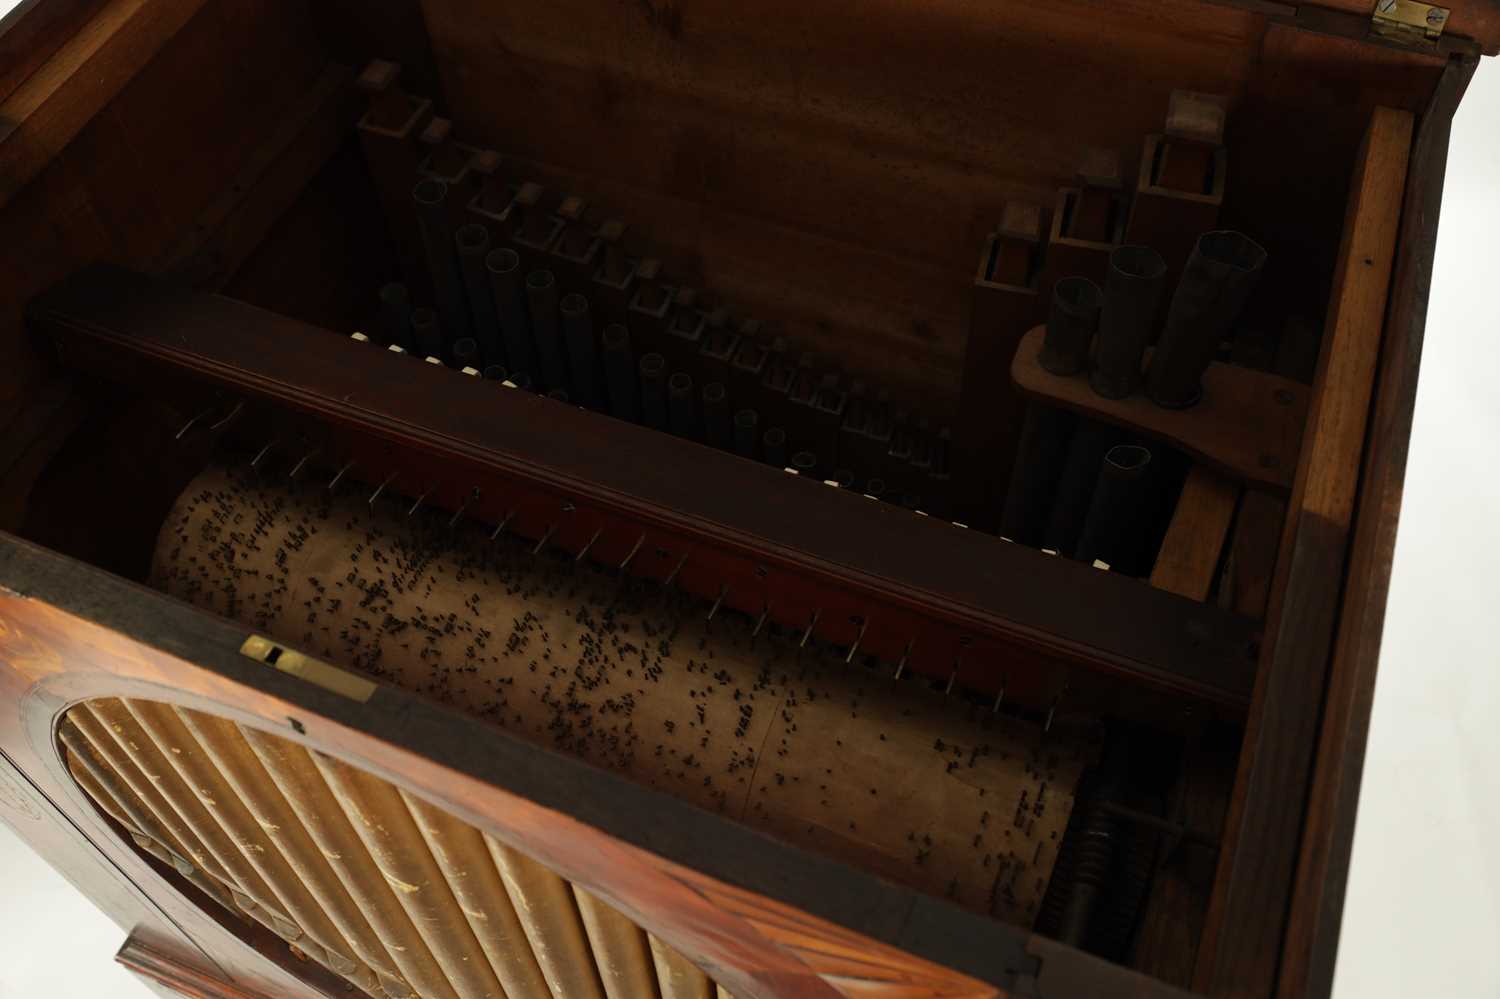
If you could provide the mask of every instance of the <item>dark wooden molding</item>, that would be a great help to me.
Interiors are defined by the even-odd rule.
[[[1233,716],[1248,703],[1257,626],[1244,618],[1109,574],[671,437],[420,362],[221,297],[184,292],[117,269],[92,267],[32,303],[30,322],[75,367],[156,390],[165,398],[244,399],[272,412],[265,433],[287,439],[307,434],[336,467],[354,459],[351,478],[380,483],[391,469],[402,474],[390,487],[493,524],[514,513],[510,529],[574,552],[596,537],[590,552],[602,561],[622,558],[636,538],[648,535],[664,576],[684,557],[677,584],[711,600],[727,585],[725,605],[800,629],[816,618],[819,637],[849,645],[866,619],[861,648],[894,664],[912,639],[910,668],[944,679],[962,657],[959,685],[1044,706],[1067,685],[1081,697],[1093,673],[1122,712],[1146,695],[1186,697]],[[319,422],[315,430],[296,429],[282,413]]]
[[[1356,512],[1349,573],[1345,586],[1311,793],[1297,867],[1296,888],[1284,941],[1277,995],[1281,999],[1314,999],[1331,993],[1371,713],[1414,409],[1452,118],[1478,62],[1456,58],[1449,63],[1417,131],[1403,209],[1400,255],[1394,275],[1379,377]]]

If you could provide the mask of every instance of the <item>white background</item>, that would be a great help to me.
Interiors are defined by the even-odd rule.
[[[1492,563],[1500,545],[1500,272],[1500,64],[1486,59],[1468,92],[1454,126],[1414,428],[1334,991],[1337,999],[1422,996],[1426,999],[1500,998],[1500,653],[1490,630],[1500,617],[1500,589]],[[0,824],[0,998],[93,999],[152,995],[111,961],[125,935]]]

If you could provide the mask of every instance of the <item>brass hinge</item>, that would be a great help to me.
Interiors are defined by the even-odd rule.
[[[1372,24],[1375,32],[1390,37],[1408,41],[1417,39],[1434,40],[1441,36],[1449,16],[1449,9],[1410,0],[1377,0],[1372,16]]]

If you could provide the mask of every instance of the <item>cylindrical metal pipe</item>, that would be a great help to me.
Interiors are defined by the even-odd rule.
[[[698,439],[698,423],[691,376],[684,372],[675,372],[669,378],[668,387],[669,425],[672,433],[683,438],[694,440]]]
[[[388,880],[377,867],[305,749],[295,744],[248,727],[238,727],[238,735],[244,740],[293,811],[398,968],[402,978],[422,994],[457,999],[457,995],[428,947],[416,935],[415,928]],[[179,709],[179,715],[224,770],[226,764],[217,756],[221,751],[238,759],[240,752],[215,718],[207,729],[201,722],[209,716]]]
[[[666,362],[664,356],[654,352],[643,355],[638,364],[640,395],[641,421],[645,426],[664,431],[668,424],[666,387]]]
[[[378,948],[378,941],[361,917],[352,925],[333,918],[328,899],[320,896],[301,870],[295,868],[283,846],[288,831],[273,823],[268,824],[247,806],[266,796],[263,792],[247,799],[237,794],[171,708],[158,702],[128,701],[101,702],[122,705],[145,736],[155,745],[158,754],[204,802],[208,814],[213,817],[274,894],[279,907],[336,960],[348,967],[355,958],[365,959],[361,945]],[[371,952],[388,969],[393,967],[381,948]],[[326,881],[336,887],[339,896],[348,901],[329,870]],[[113,724],[128,725],[121,717]],[[164,786],[158,774],[158,787]]]
[[[889,500],[889,488],[885,480],[880,477],[873,477],[866,480],[864,491],[866,495],[878,500]]]
[[[754,459],[757,447],[759,416],[754,409],[739,409],[734,416],[733,438],[735,452],[742,457]]]
[[[438,313],[434,309],[418,308],[411,311],[412,336],[417,351],[420,355],[443,358],[446,356],[443,332]]]
[[[1154,403],[1167,408],[1183,408],[1195,404],[1201,396],[1201,378],[1222,341],[1228,340],[1259,276],[1267,255],[1263,248],[1241,233],[1224,230],[1201,234],[1182,274],[1169,307],[1167,321],[1149,366],[1147,393]]]
[[[1094,495],[1104,458],[1109,449],[1120,441],[1121,433],[1112,426],[1078,416],[1067,449],[1067,456],[1059,479],[1041,540],[1041,546],[1069,557],[1073,556]]]
[[[1093,281],[1083,277],[1072,276],[1060,279],[1054,286],[1044,342],[1038,359],[1042,367],[1053,374],[1067,376],[1081,371],[1086,363],[1091,342],[1098,325],[1103,293]]]
[[[532,372],[534,381],[543,389],[565,388],[568,383],[568,368],[562,344],[558,310],[558,288],[554,273],[547,270],[534,270],[525,278],[528,311],[539,370]]]
[[[397,899],[453,988],[461,996],[499,996],[504,992],[439,866],[425,846],[422,836],[396,787],[342,761],[314,751],[312,759],[344,813],[386,881],[397,889]]]
[[[459,227],[455,233],[455,246],[471,319],[471,336],[477,340],[485,363],[502,363],[505,357],[499,334],[498,316],[489,284],[489,277],[485,262],[491,246],[490,233],[485,225],[477,223],[469,223]]]
[[[411,324],[411,303],[410,292],[406,285],[398,282],[392,282],[382,286],[379,293],[381,324],[381,342],[386,345],[396,344],[409,352],[414,346]]]
[[[414,187],[412,195],[416,208],[418,222],[437,309],[442,318],[442,328],[455,338],[470,335],[471,329],[464,285],[459,266],[447,207],[448,187],[443,181],[425,177]]]
[[[785,468],[787,459],[786,448],[787,441],[785,431],[778,427],[771,427],[766,430],[762,438],[763,456],[766,463],[777,468]]]
[[[100,760],[108,770],[119,776],[153,821],[152,827],[142,830],[148,834],[160,830],[162,834],[158,838],[180,852],[180,856],[215,879],[233,887],[238,885],[219,858],[213,855],[207,845],[200,840],[151,782],[134,764],[100,721],[85,710],[70,713],[69,720],[95,756],[81,756],[84,761]],[[263,890],[254,899],[264,905],[269,899],[269,891]]]
[[[648,935],[650,948],[654,960],[661,999],[714,999],[712,983],[705,974],[680,953],[653,935]]]
[[[464,337],[453,342],[452,349],[452,359],[454,366],[459,368],[468,367],[478,369],[483,363],[480,353],[480,345],[474,337]]]
[[[507,366],[512,374],[512,381],[519,374],[532,375],[536,368],[536,354],[531,342],[530,331],[521,279],[519,255],[509,247],[492,250],[484,260],[489,279],[491,295],[497,313]]]
[[[560,310],[571,376],[571,397],[580,405],[596,411],[603,411],[605,407],[599,384],[599,362],[594,340],[593,323],[588,300],[581,294],[571,293],[561,298]]]
[[[574,884],[572,888],[603,985],[607,999],[636,999],[653,996],[656,988],[654,968],[645,933],[640,927],[589,892]]]
[[[485,835],[485,844],[500,875],[554,997],[573,999],[603,999],[604,990],[587,941],[586,931],[569,884],[551,871],[517,851]]]
[[[1096,487],[1075,553],[1077,558],[1086,562],[1103,561],[1115,571],[1138,576],[1143,571],[1141,554],[1145,515],[1149,506],[1150,488],[1148,475],[1152,452],[1138,445],[1117,445],[1108,451],[1101,466]]]
[[[1134,391],[1139,381],[1141,361],[1157,316],[1166,267],[1159,253],[1146,246],[1127,245],[1117,247],[1110,255],[1093,370],[1090,375],[1090,385],[1098,395],[1113,399],[1124,398]]]
[[[615,322],[605,327],[601,335],[604,371],[610,413],[617,418],[638,423],[641,419],[639,399],[639,375],[632,351],[628,327]]]
[[[1044,405],[1030,402],[1027,407],[1011,473],[1002,514],[1000,535],[1013,541],[1033,547],[1039,547],[1052,502],[1063,467],[1074,421],[1072,414]]]
[[[791,456],[789,467],[800,475],[809,476],[815,476],[817,469],[817,455],[812,452],[803,450],[795,453]]]
[[[498,381],[505,381],[508,377],[508,371],[504,366],[497,364],[491,364],[484,368],[482,374],[483,378],[487,380]]]
[[[542,996],[549,990],[524,929],[479,831],[436,806],[398,788],[400,794],[476,938],[509,997]]]
[[[702,393],[702,416],[704,441],[711,446],[727,450],[731,445],[732,430],[727,391],[722,383],[714,382],[704,386]]]

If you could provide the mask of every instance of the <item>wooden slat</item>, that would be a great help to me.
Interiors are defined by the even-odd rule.
[[[0,17],[0,103],[6,99],[65,44],[103,5],[106,0],[22,0],[8,13]]]
[[[1402,251],[1393,281],[1392,303],[1356,518],[1352,553],[1317,756],[1317,765],[1297,868],[1296,891],[1283,945],[1283,960],[1277,995],[1283,999],[1325,996],[1331,989],[1389,585],[1418,380],[1418,371],[1452,115],[1476,66],[1473,62],[1453,62],[1449,66],[1417,133],[1403,214]]]
[[[179,999],[184,996],[193,999],[272,999],[267,993],[246,990],[223,980],[214,973],[184,962],[177,956],[165,953],[133,932],[115,956],[115,961],[135,974],[166,999]]]
[[[1277,561],[1277,552],[1286,516],[1287,504],[1284,498],[1258,490],[1246,490],[1240,502],[1232,532],[1229,552],[1225,560],[1219,584],[1218,601],[1220,606],[1257,619],[1264,617]]]
[[[6,204],[31,178],[35,176],[168,40],[197,12],[205,0],[111,0],[0,106],[0,118],[7,130],[0,138],[0,207]]]
[[[1282,543],[1267,632],[1220,861],[1219,876],[1195,975],[1195,986],[1213,996],[1262,997],[1273,989],[1281,931],[1293,887],[1291,882],[1338,605],[1338,581],[1342,578],[1411,145],[1413,115],[1383,107],[1373,114],[1354,177],[1319,370]]]
[[[1200,465],[1195,465],[1188,474],[1150,577],[1151,586],[1197,600],[1205,600],[1213,583],[1240,491],[1234,483]]]

